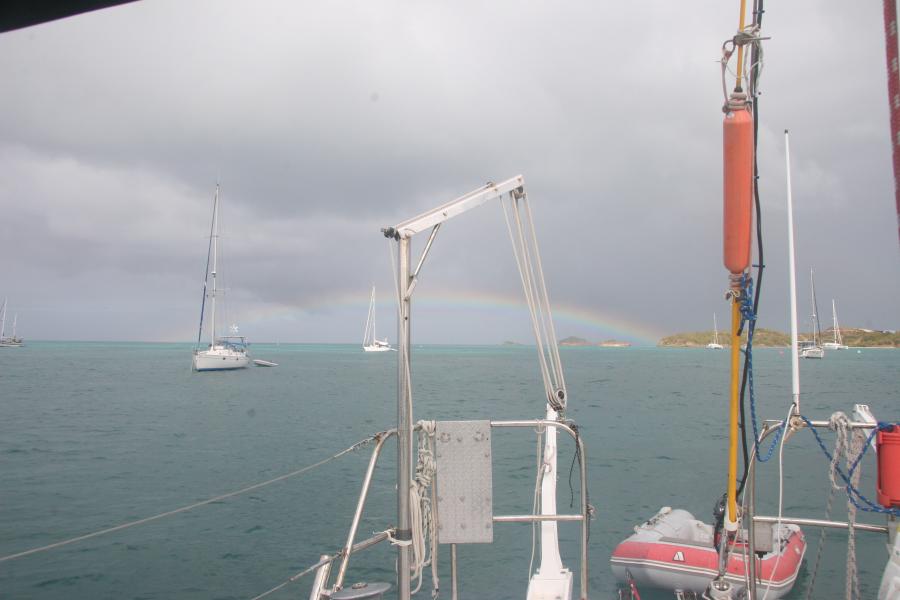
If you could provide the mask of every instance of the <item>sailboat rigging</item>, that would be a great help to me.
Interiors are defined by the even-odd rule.
[[[2,309],[0,309],[0,347],[20,347],[24,345],[24,341],[16,335],[17,315],[14,315],[12,336],[5,336],[5,329],[7,309],[7,299],[4,298]]]
[[[714,312],[714,338],[713,342],[711,342],[705,346],[709,349],[713,349],[720,350],[724,348],[719,342],[718,335],[716,314]]]
[[[823,343],[822,345],[824,349],[839,350],[848,349],[848,346],[844,344],[841,335],[836,313],[835,300],[832,300],[833,324],[833,341]]]
[[[370,300],[363,342],[363,350],[366,352],[381,352],[393,350],[390,345],[387,339],[382,340],[378,340],[376,336],[375,325],[375,287],[373,286],[371,292]]]
[[[798,342],[799,354],[801,358],[820,359],[824,357],[824,348],[820,345],[821,335],[821,329],[818,314],[817,303],[815,291],[813,270],[810,270],[812,312],[812,340],[806,340]]]
[[[217,284],[219,221],[219,187],[217,183],[215,195],[204,283],[197,343],[193,353],[192,365],[194,370],[200,371],[230,370],[248,367],[250,360],[245,337],[238,335],[237,325],[230,326],[230,336],[216,336],[216,306],[217,296],[221,294]],[[203,330],[203,323],[207,296],[210,301],[210,339],[208,348],[201,350],[201,341]],[[207,288],[210,278],[212,282],[211,289]]]

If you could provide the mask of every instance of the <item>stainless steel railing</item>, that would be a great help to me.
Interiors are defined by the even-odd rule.
[[[746,520],[751,523],[784,523],[808,526],[844,529],[848,529],[851,525],[846,522],[788,516],[776,517],[755,514],[756,489],[756,449],[750,457],[751,464],[748,468],[748,478],[746,494],[748,495]],[[797,431],[810,425],[816,428],[830,428],[830,421],[820,421],[810,420],[809,425],[802,419],[794,417],[788,424],[785,434],[785,443]],[[768,420],[764,422],[757,446],[770,435],[775,433],[784,426],[784,421],[778,420]],[[756,598],[756,559],[748,560],[749,590],[749,597]],[[853,523],[854,530],[886,534],[889,532],[889,527],[862,523]],[[748,531],[748,540],[750,548],[750,557],[755,557],[756,550],[754,526],[749,526]],[[874,429],[878,424],[865,422],[851,422],[848,426],[852,429]]]
[[[396,428],[376,434],[374,438],[375,443],[363,479],[360,493],[345,543],[340,551],[332,555],[322,555],[319,561],[293,577],[292,581],[316,571],[316,578],[309,599],[317,600],[327,591],[335,592],[344,585],[351,555],[373,546],[389,538],[389,530],[378,534],[358,543],[354,542],[364,510],[375,469],[385,442],[397,433]],[[583,440],[571,424],[549,420],[538,419],[534,420],[491,421],[491,428],[520,428],[553,427],[566,432],[572,437],[581,456],[580,469],[581,511],[577,514],[549,515],[493,515],[493,523],[557,521],[581,523],[581,534],[579,584],[580,600],[588,600],[588,531],[592,508],[588,503],[585,448]],[[457,561],[455,543],[451,547],[451,598],[456,598]],[[329,585],[328,581],[332,564],[339,559],[340,563],[333,584]]]

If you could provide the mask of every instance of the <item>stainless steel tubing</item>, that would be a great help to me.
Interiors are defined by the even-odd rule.
[[[410,330],[411,303],[408,293],[410,282],[410,239],[402,236],[398,241],[398,278],[400,305],[398,319],[398,401],[397,409],[398,453],[397,491],[398,507],[396,533],[397,540],[406,541],[411,539],[410,499],[409,494],[412,477],[412,431],[411,396],[409,372]],[[400,544],[396,546],[398,554],[397,571],[398,600],[410,600],[411,595],[410,574],[410,554],[408,545]]]
[[[363,512],[375,467],[385,441],[396,434],[396,429],[376,434],[375,443],[364,478],[360,494],[349,532],[343,550],[343,556],[334,585],[334,589],[340,589],[343,584],[352,551],[355,536]]]
[[[580,521],[584,520],[584,515],[511,515],[509,516],[493,516],[493,521],[498,523],[503,522],[528,522],[551,521]]]
[[[750,464],[748,468],[748,485],[746,493],[750,496],[747,503],[747,516],[751,522],[751,526],[748,528],[749,546],[750,548],[748,569],[749,581],[749,598],[756,599],[756,574],[755,529],[753,523],[755,507],[755,475],[756,448],[751,452],[750,459]]]
[[[873,429],[877,427],[877,423],[857,422],[850,422],[848,426],[852,429]],[[826,420],[810,420],[811,425],[816,428],[830,428],[830,423]],[[781,425],[783,421],[779,420],[766,420],[762,423],[766,426],[771,426],[776,428]],[[807,423],[803,420],[804,425]]]
[[[752,523],[779,523],[778,517],[760,516],[755,515],[756,452],[754,451],[751,457],[751,464],[748,469],[749,489],[748,516]],[[822,527],[848,529],[849,525],[845,522],[829,521],[814,519],[783,517],[779,520],[783,523]],[[754,529],[751,525],[749,529],[749,535],[750,555],[755,559],[750,561],[749,568],[750,587],[749,594],[751,598],[755,598],[756,582],[755,540]],[[765,420],[758,440],[761,442],[782,427],[784,420]],[[882,526],[857,523],[853,527],[859,530],[880,533],[887,533],[889,528]],[[851,422],[849,427],[861,429],[872,429],[878,425],[862,422]],[[812,426],[818,428],[830,428],[830,421],[818,420],[809,420]]]
[[[783,516],[779,521],[785,523],[803,526],[810,526],[828,528],[845,529],[849,529],[849,524],[846,522],[804,518],[789,517]],[[885,526],[861,523],[854,523],[854,530],[888,534],[889,529]],[[779,522],[777,517],[760,515],[753,517],[754,522],[765,523],[775,523]]]
[[[332,563],[330,561],[318,567],[312,588],[310,593],[309,600],[320,600],[321,594],[326,587]],[[320,556],[320,561],[329,558],[327,554]]]
[[[581,540],[581,565],[579,582],[580,600],[588,600],[588,578],[589,574],[588,557],[588,530],[590,517],[587,494],[587,487],[586,467],[587,459],[583,441],[573,428],[566,423],[549,420],[513,420],[511,421],[491,421],[491,426],[500,428],[507,427],[526,427],[549,426],[556,427],[565,431],[575,440],[581,457],[580,466],[582,515],[580,519],[582,531]],[[565,518],[560,520],[577,520]]]
[[[457,546],[455,543],[451,545],[451,600],[458,600],[458,590],[457,567]]]

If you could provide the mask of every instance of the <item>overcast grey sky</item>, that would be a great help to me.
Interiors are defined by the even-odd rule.
[[[598,340],[616,337],[643,343],[676,331],[710,328],[714,311],[724,323],[726,275],[721,258],[721,86],[718,61],[721,43],[737,29],[737,2],[292,2],[236,2],[149,0],[0,35],[0,293],[19,316],[19,333],[29,339],[189,340],[195,337],[214,186],[220,180],[228,318],[254,341],[356,342],[361,339],[370,284],[379,286],[378,330],[395,340],[388,247],[378,230],[493,180],[524,174],[534,212],[559,334]],[[828,317],[835,297],[842,325],[900,329],[900,253],[896,232],[880,3],[767,2],[759,155],[767,267],[759,326],[788,328],[783,129],[791,129],[801,314],[809,313],[808,270],[814,267],[821,311]],[[415,342],[485,343],[530,339],[526,312],[515,305],[521,293],[500,209],[490,205],[450,223],[440,233],[415,294]]]

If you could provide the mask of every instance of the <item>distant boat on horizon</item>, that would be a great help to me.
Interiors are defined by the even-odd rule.
[[[375,287],[373,286],[371,291],[369,307],[364,335],[363,348],[364,352],[383,352],[393,350],[390,345],[387,339],[381,340],[377,340],[375,329]]]
[[[843,344],[843,342],[836,314],[835,299],[832,300],[833,318],[833,341],[822,343],[824,349],[841,350],[850,349],[847,345]]]
[[[216,336],[216,300],[219,292],[217,285],[218,253],[218,237],[219,187],[217,183],[215,195],[206,270],[203,288],[203,295],[197,344],[193,352],[192,366],[195,371],[233,370],[247,367],[250,362],[246,338],[239,335],[237,325],[230,325],[230,336]],[[210,297],[210,342],[206,349],[200,350],[200,342],[203,330],[204,315],[207,297]],[[212,277],[212,289],[208,291],[207,284]]]
[[[804,340],[798,342],[799,358],[816,359],[822,359],[824,356],[824,350],[820,344],[821,332],[818,314],[813,271],[810,270],[811,293],[812,309],[812,340]]]
[[[17,321],[17,314],[14,315],[12,335],[7,337],[5,334],[5,327],[7,311],[7,298],[4,299],[0,316],[0,347],[6,348],[21,347],[24,345],[24,340],[16,335]]]
[[[718,338],[716,314],[714,312],[714,341],[707,344],[706,348],[709,349],[720,350],[724,348],[719,342]]]

